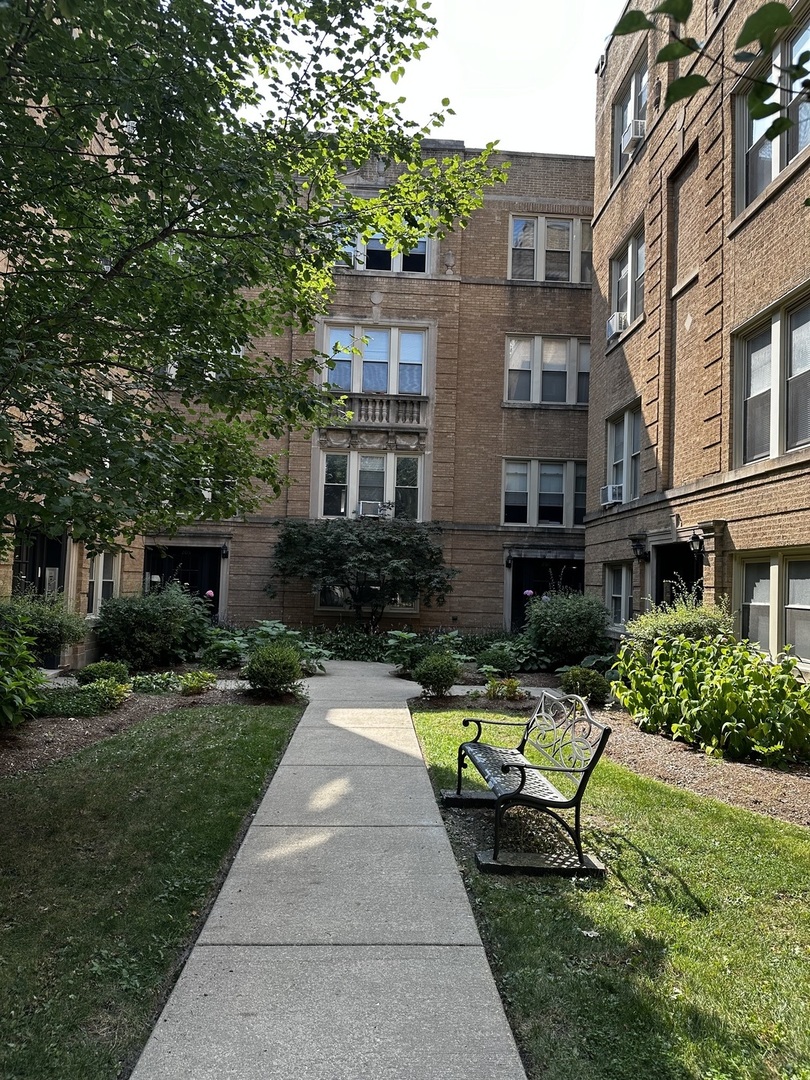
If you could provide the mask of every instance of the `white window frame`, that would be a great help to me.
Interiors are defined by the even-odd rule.
[[[95,556],[88,556],[88,578],[86,614],[89,617],[95,617],[99,614],[102,602],[107,599],[118,595],[120,586],[120,571],[121,561],[120,554],[114,553],[102,553]],[[99,569],[103,575],[107,559],[112,559],[112,577],[97,577],[96,574]],[[112,588],[108,596],[104,596],[104,585],[107,581],[112,583]]]
[[[353,324],[332,320],[324,326],[324,353],[332,354],[331,340],[333,331],[343,331],[351,335],[351,346],[357,352],[337,352],[334,359],[351,363],[350,387],[334,385],[337,390],[347,394],[400,396],[417,398],[425,396],[427,381],[427,363],[430,344],[429,329],[426,325],[373,325]],[[364,364],[369,336],[386,332],[389,336],[387,387],[385,391],[363,390]],[[422,339],[421,370],[421,384],[418,392],[400,390],[400,365],[416,366],[401,359],[403,335],[418,334]],[[335,378],[335,369],[324,368],[322,381],[329,382]]]
[[[367,272],[371,274],[406,274],[422,277],[431,272],[432,245],[430,237],[422,237],[415,247],[406,252],[402,251],[395,254],[391,252],[391,265],[389,269],[367,268],[367,251],[370,242],[380,241],[383,248],[390,251],[384,241],[382,234],[376,234],[365,241],[359,236],[354,245],[347,244],[345,248],[345,261],[337,265],[341,267]],[[423,244],[425,260],[424,269],[417,270],[411,269],[404,269],[403,265],[409,256],[418,250]]]
[[[390,516],[395,516],[397,459],[414,459],[417,463],[417,517],[412,520],[423,521],[424,489],[424,455],[405,451],[387,451],[370,449],[352,450],[334,448],[322,450],[320,457],[317,516],[321,518],[356,517],[359,509],[360,501],[360,477],[361,459],[367,457],[384,458],[383,478],[384,482],[384,497],[382,503],[391,504]],[[347,457],[346,514],[325,514],[324,509],[327,457]]]
[[[810,140],[803,146],[796,145],[799,134],[798,113],[801,108],[806,116],[810,106],[807,96],[791,93],[792,83],[783,70],[791,65],[794,54],[810,50],[810,19],[806,15],[801,24],[774,46],[769,67],[754,69],[753,74],[779,85],[781,90],[772,98],[788,110],[788,114],[794,121],[793,127],[772,140],[767,140],[764,134],[774,120],[774,115],[755,121],[750,118],[747,100],[747,90],[736,97],[735,122],[737,134],[736,189],[737,195],[736,204],[738,213],[757,199],[773,180],[794,160],[807,150]],[[757,147],[768,149],[771,163],[764,171],[767,175],[761,187],[756,190],[749,188],[748,154]]]
[[[607,424],[607,457],[606,484],[611,485],[621,484],[622,489],[622,503],[634,501],[640,497],[641,479],[641,439],[644,426],[640,403],[626,409],[621,413],[608,419]],[[634,447],[635,420],[638,416],[638,447]],[[621,443],[617,446],[619,431],[623,436]]]
[[[742,553],[735,561],[734,586],[734,607],[737,612],[737,631],[741,636],[743,632],[743,608],[745,593],[745,567],[753,564],[768,563],[770,568],[768,625],[769,635],[768,651],[773,656],[784,650],[787,642],[787,614],[790,609],[788,601],[789,567],[795,563],[810,563],[810,548]],[[810,655],[797,657],[804,671],[810,671]],[[802,604],[801,610],[810,610]]]
[[[580,400],[580,375],[590,374],[590,340],[577,337],[565,337],[561,335],[532,335],[516,333],[507,335],[505,346],[506,351],[505,362],[504,401],[509,403],[575,405],[585,405],[588,401],[588,395]],[[566,345],[566,389],[564,401],[543,397],[543,373],[544,341],[564,341]],[[510,397],[510,371],[517,370],[510,367],[511,342],[519,340],[529,342],[530,367],[526,370],[530,372],[530,399]],[[582,346],[587,346],[587,357],[583,359]]]
[[[792,353],[792,317],[810,311],[810,296],[805,295],[800,299],[774,310],[768,320],[759,322],[735,335],[735,461],[741,466],[757,461],[777,458],[789,453],[810,448],[810,439],[797,442],[791,446],[789,426],[790,382],[799,376],[790,376]],[[746,456],[746,421],[748,354],[749,343],[767,332],[770,328],[769,445],[767,454]],[[809,387],[807,408],[810,409],[810,391]]]
[[[635,122],[644,122],[646,137],[647,109],[649,98],[649,70],[646,51],[636,61],[613,105],[612,160],[612,174],[614,181],[627,166],[634,156],[633,152],[622,152],[622,144],[624,133],[628,126]]]
[[[610,614],[610,625],[617,628],[624,627],[633,614],[633,561],[618,563],[609,563],[604,565],[605,597],[605,604]],[[614,619],[615,603],[618,598],[620,619]]]
[[[591,284],[593,275],[592,271],[592,237],[590,220],[585,218],[561,215],[541,215],[527,213],[510,215],[509,230],[508,268],[507,275],[510,280],[543,282],[551,285],[570,284]],[[563,280],[546,278],[546,250],[546,239],[547,223],[564,222],[571,224],[571,242],[569,252],[569,277]],[[534,221],[534,247],[521,249],[534,251],[532,276],[517,277],[513,275],[513,259],[515,228],[518,221]],[[583,255],[591,255],[589,260],[583,266]]]
[[[530,528],[567,529],[584,529],[584,521],[575,525],[577,467],[584,471],[587,462],[579,460],[566,460],[546,458],[538,459],[511,457],[503,458],[502,472],[501,523],[504,527],[520,529]],[[539,520],[539,490],[542,465],[563,466],[563,521],[559,523]],[[527,522],[507,521],[505,509],[507,466],[511,463],[527,466]]]
[[[624,314],[628,326],[644,314],[644,287],[646,263],[646,247],[643,225],[633,233],[619,250],[614,254],[610,264],[610,286],[611,312]],[[621,277],[621,266],[626,262],[627,268],[627,281],[623,298],[620,285]]]

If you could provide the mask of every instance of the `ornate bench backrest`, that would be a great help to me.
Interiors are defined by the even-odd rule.
[[[528,724],[521,748],[525,754],[526,747],[531,747],[550,766],[562,771],[578,786],[584,783],[600,757],[610,731],[606,726],[594,720],[585,701],[577,695],[560,695],[543,692],[535,713]]]

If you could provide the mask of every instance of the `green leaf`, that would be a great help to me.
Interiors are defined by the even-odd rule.
[[[685,41],[678,39],[671,42],[660,50],[656,57],[656,63],[664,63],[669,61],[676,60],[692,55],[698,51],[700,47],[696,48]]]
[[[632,9],[626,13],[615,27],[613,31],[613,36],[620,36],[638,32],[647,29],[655,29],[655,24],[649,20],[644,13],[636,9]]]
[[[692,74],[675,80],[668,86],[665,102],[665,108],[669,108],[673,104],[684,99],[691,98],[700,90],[710,85],[708,80],[703,75]]]
[[[779,29],[793,25],[793,18],[790,11],[785,4],[776,2],[768,2],[751,15],[744,24],[734,48],[740,49],[755,41],[759,41],[763,50],[767,50],[772,46],[775,36]]]
[[[672,18],[681,23],[685,22],[689,17],[691,13],[693,5],[693,0],[665,0],[660,4],[652,9],[653,13],[669,14]]]
[[[770,125],[766,132],[766,136],[769,140],[773,140],[786,131],[793,127],[793,122],[788,116],[780,116]]]
[[[734,58],[737,62],[744,63],[748,63],[758,59],[760,54],[747,51],[741,51],[736,53],[735,51]]]

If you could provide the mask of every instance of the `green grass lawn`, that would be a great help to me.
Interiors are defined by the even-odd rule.
[[[810,1080],[810,831],[727,806],[636,775],[602,759],[585,794],[585,846],[609,866],[606,880],[486,876],[475,869],[470,845],[455,837],[457,852],[503,996],[531,1080]],[[419,711],[414,718],[436,788],[454,787],[456,748],[469,731],[460,727],[464,713]]]
[[[136,1055],[148,1035],[157,1006],[176,975],[185,947],[193,938],[221,868],[246,816],[263,790],[268,772],[277,764],[302,710],[296,707],[231,707],[183,708],[163,714],[46,769],[0,781],[1,849],[0,862],[0,1075],[5,1080],[113,1080]]]

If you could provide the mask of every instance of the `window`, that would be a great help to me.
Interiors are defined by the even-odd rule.
[[[773,140],[767,138],[766,133],[774,118],[772,115],[761,119],[753,119],[749,112],[746,98],[742,95],[739,100],[738,124],[744,132],[741,148],[739,187],[742,205],[749,205],[789,163],[810,144],[810,99],[802,87],[802,79],[792,80],[788,68],[799,66],[800,56],[810,50],[810,27],[806,23],[801,29],[781,42],[773,50],[771,68],[760,72],[765,79],[779,85],[780,89],[771,101],[787,108],[789,118],[793,121],[793,126]]]
[[[644,233],[642,229],[632,236],[625,246],[619,251],[611,261],[611,309],[613,314],[608,322],[607,335],[608,339],[617,335],[644,312],[644,283],[646,256]]]
[[[810,303],[805,301],[801,306],[776,311],[766,326],[759,328],[740,340],[738,351],[739,388],[737,413],[739,418],[738,457],[744,463],[777,456],[791,450],[810,446]]]
[[[503,523],[536,527],[570,527],[582,525],[584,521],[586,480],[586,467],[584,462],[562,461],[518,460],[507,459],[504,463],[503,486]]]
[[[400,328],[365,328],[361,326],[331,326],[327,328],[325,350],[334,357],[334,367],[325,373],[325,378],[333,388],[346,392],[418,395],[423,394],[426,345],[426,331]]]
[[[741,636],[759,644],[762,649],[774,654],[789,646],[801,661],[810,664],[810,555],[804,554],[800,557],[790,553],[781,552],[770,556],[762,555],[740,563],[737,588],[740,599],[740,624]]]
[[[511,220],[511,238],[509,278],[513,280],[583,283],[590,284],[592,280],[592,240],[590,223],[587,219],[533,216],[513,216]]]
[[[506,400],[512,402],[572,404],[585,404],[588,400],[590,364],[590,343],[573,338],[516,335],[507,337]]]
[[[414,247],[395,255],[381,234],[374,234],[364,245],[361,241],[354,245],[347,245],[343,262],[352,268],[374,272],[401,272],[426,274],[428,268],[428,242],[426,238],[420,239]]]
[[[632,577],[633,567],[632,562],[605,566],[606,598],[606,605],[610,613],[610,621],[612,625],[623,626],[631,619],[633,614],[632,595]]]
[[[103,601],[115,596],[117,592],[118,572],[118,555],[106,552],[88,559],[88,567],[87,613],[94,615],[98,614]]]
[[[350,451],[323,454],[323,479],[321,513],[323,517],[344,517],[359,514],[370,516],[391,513],[396,517],[420,518],[420,489],[421,457],[390,452],[370,453]]]
[[[332,610],[339,609],[344,611],[353,609],[353,602],[348,589],[342,586],[323,587],[318,596],[317,608]],[[397,600],[386,603],[385,612],[414,613],[419,611],[418,597],[409,598],[400,594]],[[360,596],[361,604],[364,610],[369,609],[376,598],[375,594],[379,592],[379,586],[374,584],[363,584],[360,588]]]
[[[610,500],[614,502],[628,502],[639,497],[640,493],[641,410],[638,406],[627,410],[619,416],[609,421],[607,426],[608,446],[608,467],[607,484],[621,489],[621,496]]]
[[[645,139],[646,127],[649,79],[646,55],[638,63],[630,75],[614,105],[613,128],[613,175],[614,179],[619,175],[629,162],[635,149]]]

